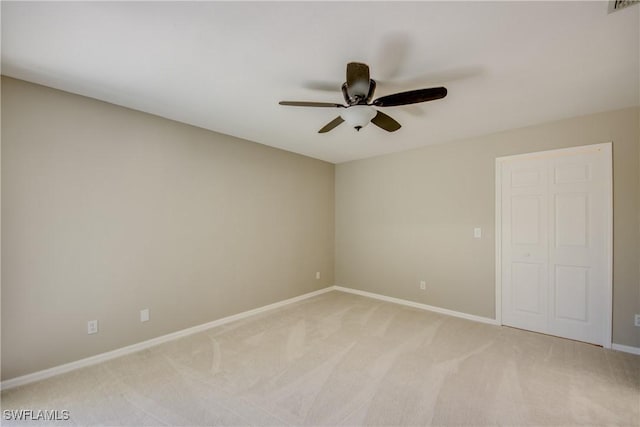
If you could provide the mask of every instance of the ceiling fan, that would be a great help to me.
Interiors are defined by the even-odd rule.
[[[435,100],[443,98],[447,95],[447,89],[443,87],[438,87],[414,90],[383,96],[372,101],[376,86],[375,80],[370,79],[369,66],[363,63],[352,62],[347,64],[346,79],[341,88],[343,96],[347,105],[334,103],[318,102],[280,101],[280,105],[290,106],[342,108],[340,115],[320,129],[318,133],[325,133],[333,129],[345,121],[358,131],[371,122],[377,126],[389,132],[397,131],[401,126],[397,121],[372,107],[385,107],[398,106]]]

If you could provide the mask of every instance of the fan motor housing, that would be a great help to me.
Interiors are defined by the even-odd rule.
[[[371,100],[375,92],[376,86],[376,82],[372,79],[370,79],[367,93],[361,92],[362,93],[355,92],[349,88],[346,82],[342,85],[341,89],[346,103],[349,105],[368,104]]]

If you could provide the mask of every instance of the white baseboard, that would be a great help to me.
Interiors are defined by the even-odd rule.
[[[629,346],[620,344],[613,343],[611,347],[611,349],[637,355],[640,355],[640,348],[638,347]]]
[[[494,325],[499,325],[498,320],[456,311],[411,301],[369,292],[340,286],[332,287],[336,290],[363,296],[389,302],[429,311],[478,322]]]
[[[0,390],[5,390],[48,378],[119,357],[145,349],[170,341],[225,324],[300,301],[334,290],[333,286],[322,289],[268,305],[219,319],[148,340],[72,362],[0,382]]]
[[[160,344],[255,315],[313,297],[331,291],[335,290],[425,310],[478,322],[494,325],[498,325],[497,320],[419,303],[411,301],[340,286],[332,286],[261,307],[219,319],[131,345],[76,361],[0,382],[0,391],[24,385],[119,357],[155,346]],[[612,344],[612,349],[629,353],[640,355],[640,348],[618,344]]]
[[[488,318],[442,308],[428,305],[411,301],[355,289],[335,285],[333,289],[344,292],[363,296],[416,308],[470,320],[493,325],[499,325],[500,323],[495,319]],[[636,347],[613,343],[610,348],[614,350],[620,351],[633,354],[640,355],[640,348]],[[604,348],[608,348],[608,346],[604,346]]]

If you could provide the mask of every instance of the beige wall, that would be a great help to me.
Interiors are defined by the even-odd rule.
[[[640,347],[640,330],[632,326],[633,314],[640,313],[640,109],[629,109],[567,120],[335,166],[335,228],[334,223],[334,165],[97,101],[6,77],[2,80],[2,379],[8,379],[120,347],[335,284],[366,290],[486,317],[494,317],[494,160],[499,156],[610,141],[614,144],[614,343]],[[100,333],[86,335],[87,320],[100,320]],[[140,308],[151,309],[151,322],[140,323],[138,317]],[[483,239],[472,239],[472,228],[483,227]],[[418,290],[418,281],[427,280],[427,292]],[[322,271],[322,280],[314,280],[315,271]]]
[[[334,266],[334,165],[327,163],[56,90],[8,78],[2,78],[2,379],[7,379],[93,355],[332,285]],[[101,331],[95,336],[86,334],[86,321],[98,318]],[[151,322],[139,323],[139,309],[150,308]],[[322,280],[315,280],[315,271],[322,272]]]
[[[501,156],[612,141],[614,170],[614,318],[613,342],[624,345],[640,346],[640,328],[633,327],[633,315],[640,312],[640,179],[639,175],[640,109],[634,108],[577,118],[446,144],[336,165],[336,284],[491,318],[495,317],[495,218],[495,158]],[[473,239],[473,227],[482,227],[483,239]],[[427,281],[427,292],[419,290],[419,280]]]

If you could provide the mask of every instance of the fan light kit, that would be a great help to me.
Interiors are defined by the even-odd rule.
[[[368,105],[354,105],[349,108],[345,108],[340,114],[341,118],[358,131],[362,128],[366,126],[376,115],[376,110],[372,107]]]
[[[347,64],[346,81],[342,86],[342,92],[347,105],[333,103],[294,101],[281,101],[279,105],[292,106],[340,108],[344,109],[339,116],[320,129],[318,133],[326,133],[345,121],[351,126],[358,131],[371,122],[377,126],[389,132],[397,131],[401,126],[397,121],[372,107],[386,107],[406,105],[440,99],[447,95],[447,89],[443,87],[428,88],[398,93],[381,97],[371,101],[376,87],[376,82],[369,77],[369,67],[362,63],[353,62]]]

